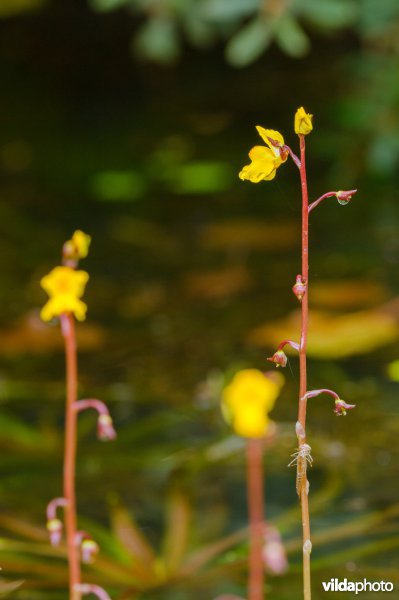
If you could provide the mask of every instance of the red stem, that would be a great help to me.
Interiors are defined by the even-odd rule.
[[[262,462],[263,450],[263,440],[255,439],[248,439],[247,444],[247,482],[250,531],[249,579],[248,584],[248,600],[263,600],[264,574],[264,568],[262,555],[264,531],[264,505],[263,482],[263,466]]]
[[[305,155],[305,136],[300,134],[300,173],[302,197],[302,279],[307,285],[306,293],[303,295],[302,302],[301,334],[299,356],[300,354],[300,384],[299,397],[298,420],[303,429],[305,436],[301,436],[299,444],[306,443],[306,416],[307,400],[306,396],[307,384],[307,358],[306,354],[307,344],[308,322],[308,296],[309,290],[308,277],[309,263],[308,259],[309,251],[309,223],[308,196]],[[301,491],[301,506],[304,549],[303,554],[303,574],[304,600],[310,600],[311,596],[310,567],[310,552],[305,551],[305,544],[310,538],[309,506],[308,505],[308,486],[307,475],[304,476]]]
[[[65,525],[68,555],[69,571],[69,588],[70,600],[80,600],[82,594],[76,589],[81,580],[79,550],[76,544],[77,521],[75,487],[76,454],[77,448],[77,414],[73,407],[77,399],[77,359],[75,325],[73,316],[69,314],[63,314],[61,317],[63,334],[65,339],[66,359],[66,381],[67,391],[64,458],[64,496],[67,502],[65,509]]]

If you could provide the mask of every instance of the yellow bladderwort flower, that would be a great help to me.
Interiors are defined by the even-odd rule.
[[[313,129],[312,121],[313,115],[306,113],[303,107],[300,107],[296,112],[294,125],[295,133],[299,135],[306,135],[310,133]]]
[[[270,379],[257,369],[246,369],[236,373],[231,383],[224,389],[222,397],[222,412],[225,419],[234,429],[238,435],[249,438],[260,438],[264,437],[271,422],[268,415],[273,408],[275,401],[278,396],[283,380],[282,376],[275,379]]]
[[[284,147],[284,138],[278,131],[267,129],[260,126],[256,126],[257,131],[268,146],[254,146],[249,153],[251,163],[243,167],[239,174],[240,179],[257,183],[263,180],[270,180],[274,179],[278,167],[287,160],[288,152]]]
[[[54,317],[59,316],[64,313],[73,313],[78,320],[84,320],[86,315],[87,306],[84,302],[80,300],[84,292],[89,276],[87,272],[81,270],[77,271],[67,266],[58,266],[52,270],[49,274],[42,278],[41,285],[48,294],[50,298],[41,311],[41,318],[45,321],[49,321]]]
[[[80,230],[76,230],[73,235],[71,239],[65,242],[64,246],[63,251],[65,257],[78,260],[87,257],[91,239],[89,235]]]

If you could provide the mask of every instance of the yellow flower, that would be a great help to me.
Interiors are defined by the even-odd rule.
[[[78,320],[84,320],[86,314],[87,306],[84,302],[80,300],[84,292],[85,286],[89,278],[88,272],[82,271],[78,271],[66,266],[60,266],[53,269],[49,274],[42,278],[41,285],[48,294],[50,298],[41,311],[41,317],[44,321],[48,321],[55,317],[65,313],[73,313]]]
[[[301,107],[296,111],[295,118],[295,124],[294,122],[295,133],[299,135],[306,135],[310,133],[313,129],[312,121],[313,115],[306,113],[303,107]]]
[[[283,378],[270,379],[264,375],[261,371],[254,369],[247,369],[237,372],[231,383],[224,389],[222,397],[222,412],[225,419],[234,429],[237,434],[249,438],[261,438],[265,435],[269,425],[271,422],[268,415],[273,408],[276,399],[279,393],[282,384]]]
[[[244,166],[239,175],[240,179],[257,183],[263,180],[271,180],[275,177],[277,168],[287,160],[288,152],[283,148],[284,144],[284,138],[278,131],[266,129],[258,125],[256,128],[259,134],[267,145],[267,147],[263,146],[254,146],[249,153],[251,164]],[[274,140],[275,144],[271,143],[270,139]]]
[[[63,251],[65,256],[69,258],[75,259],[79,259],[87,257],[90,244],[91,240],[91,237],[80,230],[76,230],[73,235],[71,239],[65,242]]]

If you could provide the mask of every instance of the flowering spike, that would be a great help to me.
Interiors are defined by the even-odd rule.
[[[300,302],[301,302],[307,290],[307,284],[305,279],[299,274],[296,277],[296,281],[292,289],[294,291],[293,292]]]
[[[335,404],[334,413],[338,416],[345,416],[347,412],[347,410],[351,410],[357,406],[355,405],[347,404],[346,402],[341,399],[337,399],[335,400]]]

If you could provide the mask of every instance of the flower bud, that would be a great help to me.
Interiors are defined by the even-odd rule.
[[[356,193],[357,192],[356,188],[355,190],[351,190],[345,191],[340,190],[335,193],[336,197],[338,201],[341,205],[346,205],[351,199],[352,195]]]
[[[116,438],[116,432],[113,426],[113,422],[111,416],[108,414],[103,413],[99,415],[97,423],[97,435],[99,439],[104,441],[108,441],[112,440]]]
[[[304,295],[305,295],[307,288],[307,284],[300,274],[299,273],[296,277],[296,281],[292,289],[294,294],[295,294],[299,301],[301,302]]]
[[[284,546],[279,531],[274,527],[268,526],[266,530],[265,541],[262,552],[262,556],[265,567],[269,573],[276,575],[282,575],[288,570],[288,562]]]
[[[273,362],[276,366],[277,367],[285,367],[287,363],[287,357],[284,351],[283,350],[279,350],[274,353],[272,357],[267,358],[268,362]]]
[[[71,239],[66,242],[63,247],[63,254],[64,260],[78,261],[79,259],[87,257],[90,244],[91,240],[91,237],[80,230],[76,230]]]
[[[341,399],[337,399],[336,401],[335,399],[335,404],[334,413],[338,416],[345,416],[347,411],[352,409],[356,407],[356,405],[347,404],[346,402]]]
[[[57,518],[52,518],[47,521],[46,527],[48,531],[50,539],[51,546],[58,546],[61,540],[63,529],[63,525],[61,521]]]
[[[296,112],[294,125],[295,133],[299,135],[306,135],[310,133],[313,129],[312,121],[313,115],[306,113],[303,107],[300,107]]]
[[[99,551],[99,546],[94,540],[90,538],[82,539],[81,546],[81,550],[82,562],[88,564],[92,563]]]

